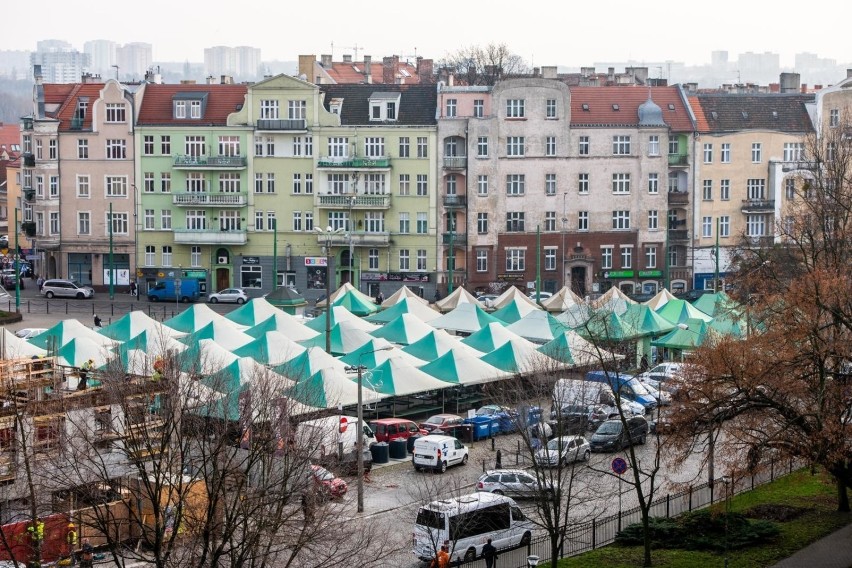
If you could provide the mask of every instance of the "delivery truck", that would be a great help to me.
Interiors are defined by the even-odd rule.
[[[186,278],[172,279],[158,281],[153,287],[148,290],[147,297],[150,302],[175,302],[179,301],[183,303],[199,301],[200,297],[200,284],[198,279]]]

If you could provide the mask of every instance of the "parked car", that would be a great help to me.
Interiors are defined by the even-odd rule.
[[[20,338],[26,339],[30,339],[37,336],[47,330],[44,328],[24,328],[15,332],[15,335]]]
[[[444,432],[449,432],[455,427],[462,425],[464,423],[464,419],[460,416],[453,414],[439,414],[431,417],[424,422],[419,423],[420,429],[425,430],[431,433]]]
[[[602,423],[591,437],[590,445],[591,451],[618,451],[632,444],[644,444],[649,431],[648,421],[642,416],[634,416],[627,419],[627,433],[625,431],[621,420],[608,420]]]
[[[476,412],[476,416],[488,416],[503,415],[510,416],[517,415],[517,412],[511,408],[495,404],[490,404],[480,407]]]
[[[536,463],[542,466],[555,467],[559,465],[565,465],[577,461],[588,461],[591,454],[590,446],[587,440],[583,436],[575,435],[558,437],[550,440],[545,447],[540,449],[535,453],[534,458]]]
[[[2,284],[4,288],[9,289],[14,289],[16,286],[17,277],[14,269],[4,269],[0,274],[0,284]],[[25,289],[25,281],[22,277],[20,280],[20,289]]]
[[[323,467],[318,465],[311,465],[312,475],[316,488],[324,498],[339,498],[346,494],[348,487],[347,483],[342,479],[338,477],[330,471]]]
[[[466,465],[469,459],[468,450],[459,440],[453,437],[439,434],[431,434],[414,440],[412,460],[415,470],[430,469],[444,473],[449,466],[456,465]]]
[[[249,298],[245,291],[240,288],[227,288],[208,295],[208,303],[230,303],[243,304],[247,302]]]
[[[687,301],[691,303],[693,302],[705,294],[713,293],[713,290],[693,289],[688,291],[675,293],[674,296],[679,299]]]
[[[552,407],[550,413],[551,427],[555,426],[564,433],[575,432],[585,432],[596,419],[600,421],[607,418],[608,414],[602,405],[580,404],[568,404],[559,409]]]
[[[56,297],[69,297],[79,299],[90,298],[94,298],[94,290],[89,286],[85,286],[76,281],[61,279],[49,279],[44,282],[40,294],[49,299]]]
[[[540,291],[539,294],[539,299],[542,301],[550,298],[554,295],[550,292],[544,291]],[[528,294],[530,299],[535,300],[536,300],[536,293],[537,292],[533,291]]]
[[[487,308],[493,308],[495,300],[500,296],[496,294],[483,294],[476,297],[476,298],[481,304]]]
[[[677,388],[675,379],[679,377],[681,373],[686,370],[686,364],[674,362],[666,362],[655,366],[647,371],[637,375],[637,379],[648,387],[652,394],[657,390],[666,391],[672,394],[676,392]]]
[[[389,442],[393,440],[400,439],[406,440],[410,437],[416,435],[426,436],[430,433],[423,429],[419,428],[417,424],[410,420],[397,418],[384,418],[369,421],[370,427],[375,434],[376,442]]]
[[[488,470],[479,477],[476,488],[478,492],[485,492],[502,495],[531,498],[537,498],[552,492],[553,488],[552,484],[546,479],[538,479],[532,474],[523,470],[509,469]]]

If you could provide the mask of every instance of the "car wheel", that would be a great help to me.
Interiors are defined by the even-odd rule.
[[[590,450],[586,450],[583,455],[583,461],[587,462],[590,460],[590,456],[591,454]]]
[[[85,297],[83,293],[77,293],[76,295],[76,299],[84,299],[84,297]]]
[[[45,295],[46,298],[51,299],[54,297],[54,293],[51,291],[47,291]]]
[[[464,556],[464,561],[467,562],[471,562],[475,560],[476,558],[476,550],[473,548],[469,548],[466,552]]]
[[[462,459],[461,465],[463,466],[467,465],[468,461],[468,455],[464,455]]]
[[[211,297],[209,301],[210,303],[215,304],[219,302],[218,298],[215,297]]]
[[[182,297],[180,300],[181,303],[187,303],[189,302],[189,298],[187,297]]]
[[[644,445],[646,442],[646,436],[647,435],[643,434],[640,439],[639,442],[640,445]]]
[[[419,466],[415,465],[414,468],[416,472],[420,472],[422,468]]]
[[[504,495],[504,492],[501,490],[497,489],[497,490],[492,491],[493,494],[498,495]]]
[[[442,461],[439,467],[439,470],[442,474],[446,472],[447,470],[447,463],[446,461]]]
[[[245,300],[242,298],[238,298],[236,302],[237,304],[241,305],[245,303]]]
[[[159,298],[155,296],[149,296],[148,298],[149,302],[155,302],[155,303],[159,301]]]
[[[529,545],[531,541],[531,534],[529,531],[524,533],[521,540],[519,545],[520,547],[524,547],[529,546]]]

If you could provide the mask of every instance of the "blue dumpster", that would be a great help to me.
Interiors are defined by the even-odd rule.
[[[494,435],[499,432],[499,420],[491,416],[476,416],[471,418],[465,419],[465,423],[473,425],[473,440],[478,440],[487,438]]]

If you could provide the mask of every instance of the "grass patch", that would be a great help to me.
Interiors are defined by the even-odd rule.
[[[728,551],[729,566],[757,568],[770,566],[819,539],[852,522],[852,514],[836,512],[836,487],[832,478],[824,473],[811,474],[809,469],[802,469],[751,491],[731,497],[730,510],[751,518],[765,518],[766,510],[795,510],[796,514],[784,521],[773,520],[780,530],[777,536],[766,543],[742,549]],[[559,560],[556,566],[560,568],[585,568],[591,566],[606,566],[610,568],[635,568],[643,565],[643,546],[632,546],[611,545],[579,556]],[[652,550],[652,565],[670,568],[693,568],[697,566],[721,566],[725,553],[659,548]],[[712,511],[724,512],[725,502],[713,504]]]

